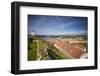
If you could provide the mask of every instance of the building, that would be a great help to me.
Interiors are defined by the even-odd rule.
[[[36,33],[32,31],[30,34],[31,35],[36,35]]]

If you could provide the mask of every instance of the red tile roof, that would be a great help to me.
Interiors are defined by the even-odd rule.
[[[67,40],[67,42],[63,41],[59,41],[55,43],[55,45],[63,49],[65,50],[63,51],[65,51],[71,55],[72,57],[77,58],[81,58],[79,57],[83,54],[82,53],[81,49],[77,48],[69,43]]]

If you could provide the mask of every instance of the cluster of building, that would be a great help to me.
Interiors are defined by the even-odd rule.
[[[74,59],[85,58],[89,57],[87,55],[87,51],[85,50],[87,50],[85,46],[83,44],[83,41],[77,41],[70,39],[72,40],[68,39],[54,39],[52,38],[47,40],[49,44],[51,44],[55,46],[57,48],[63,53],[67,55],[69,56],[67,57]],[[87,42],[85,41],[84,41],[85,44]],[[76,43],[71,43],[74,42]]]

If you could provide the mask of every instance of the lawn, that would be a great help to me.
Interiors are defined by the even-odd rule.
[[[38,60],[37,59],[37,44],[35,39],[34,42],[29,42],[28,45],[28,61]]]

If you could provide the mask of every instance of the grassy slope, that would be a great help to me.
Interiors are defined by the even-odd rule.
[[[49,47],[52,51],[52,53],[55,53],[58,57],[60,59],[67,59],[69,58],[62,53],[56,48],[53,46],[49,46]]]
[[[52,60],[52,59],[67,59],[68,57],[61,53],[57,48],[52,45],[49,44],[49,43],[44,40],[42,38],[36,35],[32,37],[32,40],[38,40],[39,43],[39,48],[38,48],[40,50],[40,49],[47,49],[44,51],[44,50],[42,50],[43,54],[46,54],[46,51],[48,53],[48,56],[45,55],[42,55],[42,60],[45,56],[47,57],[47,60],[50,59]],[[37,43],[33,43],[31,42],[31,39],[28,41],[28,44],[29,44],[29,48],[28,48],[28,59],[30,62],[31,60],[37,60],[38,58],[37,58],[37,54],[36,53],[37,53]],[[48,56],[50,56],[48,57]],[[40,53],[41,54],[41,53]],[[45,59],[46,60],[46,59]]]
[[[28,40],[28,59],[29,61],[36,60],[37,60],[37,46],[36,41],[33,42],[35,43],[33,43]]]

